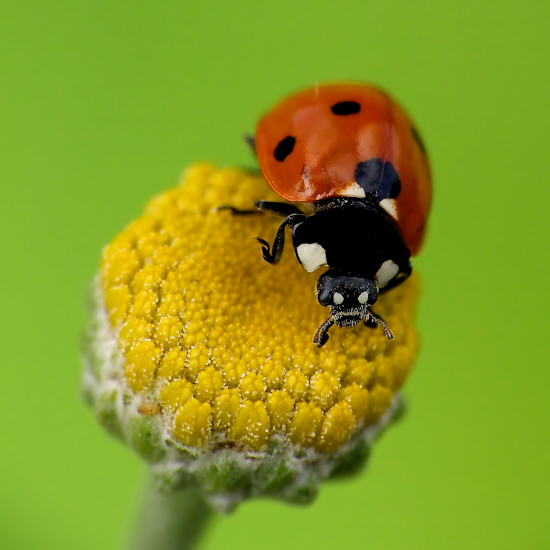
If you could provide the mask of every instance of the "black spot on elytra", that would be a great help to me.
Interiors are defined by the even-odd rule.
[[[367,198],[378,203],[387,198],[395,199],[400,193],[401,189],[401,182],[398,174],[391,162],[383,162],[378,158],[374,158],[369,160],[358,163],[355,172],[355,180],[364,190]]]
[[[412,125],[410,129],[413,137],[420,149],[423,154],[426,154],[426,149],[422,139],[417,129],[413,126]]]
[[[331,107],[332,112],[336,115],[347,115],[359,113],[361,108],[360,104],[354,101],[342,101],[344,102],[339,102],[335,104]]]
[[[274,152],[274,156],[276,160],[281,162],[285,160],[285,159],[293,150],[296,141],[296,137],[288,136],[281,140],[278,144]]]

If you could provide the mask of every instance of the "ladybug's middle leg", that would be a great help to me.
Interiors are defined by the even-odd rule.
[[[253,215],[261,212],[264,213],[269,213],[285,217],[285,218],[293,214],[302,214],[301,210],[292,204],[280,202],[262,200],[258,200],[254,202],[256,209],[250,209],[244,210],[236,208],[232,206],[224,206],[218,207],[217,211],[229,210],[231,214],[236,216],[243,215]]]
[[[263,212],[269,213],[285,217],[287,217],[293,214],[303,214],[301,210],[294,205],[289,203],[272,201],[260,200],[256,200],[254,203],[258,211]]]
[[[258,213],[258,210],[252,210],[254,209],[247,210],[243,210],[236,208],[232,206],[221,206],[217,208],[217,211],[223,211],[225,210],[230,211],[233,216],[248,215],[254,215]]]

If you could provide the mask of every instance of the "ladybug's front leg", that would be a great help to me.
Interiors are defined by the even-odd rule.
[[[290,226],[291,228],[297,223],[304,220],[307,216],[302,213],[295,213],[288,216],[280,225],[277,231],[271,250],[268,242],[258,237],[257,240],[262,246],[262,255],[264,260],[272,264],[277,264],[280,260],[283,252],[285,236],[285,230],[286,226]]]
[[[392,332],[382,317],[376,314],[369,309],[367,316],[364,321],[366,326],[373,328],[375,328],[379,325],[383,327],[384,334],[388,340],[392,340],[394,337]]]
[[[370,316],[364,319],[364,323],[367,327],[372,328],[376,328],[378,327],[378,323],[371,317]]]
[[[316,332],[313,338],[313,342],[318,346],[316,347],[321,347],[327,342],[329,337],[328,330],[333,326],[335,322],[330,315],[319,327]]]

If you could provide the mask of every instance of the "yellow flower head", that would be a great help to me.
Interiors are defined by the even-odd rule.
[[[318,274],[309,274],[301,268],[289,247],[276,267],[263,262],[255,236],[272,239],[281,220],[266,214],[234,216],[217,208],[227,205],[250,210],[255,199],[278,200],[260,176],[236,169],[216,171],[211,165],[197,165],[186,172],[180,186],[161,195],[149,203],[143,216],[128,226],[104,251],[95,293],[95,316],[88,331],[86,393],[104,424],[129,442],[149,460],[182,465],[186,459],[236,453],[255,461],[284,452],[321,464],[336,458],[334,470],[352,448],[390,419],[395,393],[405,381],[417,352],[417,334],[412,325],[419,284],[414,275],[396,289],[381,295],[373,310],[383,316],[396,338],[388,342],[381,328],[333,328],[328,343],[319,349],[312,341],[312,335],[326,317],[328,311],[319,305],[313,291]]]

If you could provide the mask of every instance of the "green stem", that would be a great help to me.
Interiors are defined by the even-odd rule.
[[[212,510],[200,496],[197,490],[193,488],[184,489],[170,494],[165,494],[157,492],[150,481],[131,543],[127,550],[190,550],[195,546],[212,514]]]

